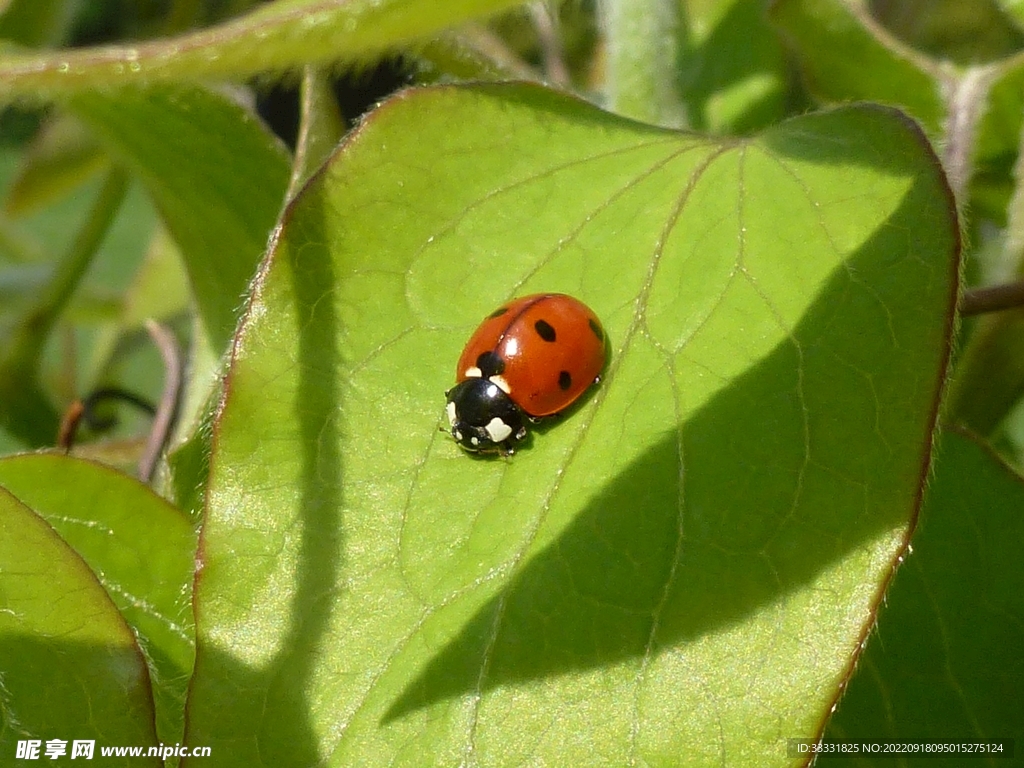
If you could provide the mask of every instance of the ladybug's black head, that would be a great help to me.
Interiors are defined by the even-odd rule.
[[[485,378],[470,378],[458,384],[448,392],[446,409],[453,437],[464,450],[476,453],[512,453],[514,443],[524,438],[526,433],[522,411],[498,385]]]

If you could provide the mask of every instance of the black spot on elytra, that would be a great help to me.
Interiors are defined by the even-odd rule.
[[[564,370],[559,373],[558,383],[559,387],[564,391],[569,389],[572,385],[572,380],[571,376],[569,372]]]
[[[591,329],[600,341],[604,343],[604,333],[599,323],[592,319],[588,319],[588,323]]]
[[[536,331],[545,342],[554,342],[556,339],[556,333],[554,328],[548,323],[542,319],[535,322],[534,327]]]
[[[487,316],[487,319],[491,319],[499,317],[504,314],[508,312],[508,307],[501,307],[493,312]]]
[[[478,356],[476,363],[476,367],[480,369],[482,378],[489,378],[496,375],[500,375],[504,371],[505,367],[504,361],[494,350],[485,352]]]

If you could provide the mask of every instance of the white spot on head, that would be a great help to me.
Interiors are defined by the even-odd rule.
[[[482,373],[481,369],[475,366],[467,368],[464,375],[468,378],[478,378],[482,377]]]
[[[457,430],[453,430],[453,435],[456,440],[461,442],[463,438],[461,431]]]
[[[492,383],[487,389],[486,392],[487,397],[492,398],[496,397],[498,391],[498,387]]]
[[[475,446],[479,445],[479,440],[476,436],[472,436],[470,439],[471,444]]]
[[[454,402],[449,402],[446,407],[446,411],[450,426],[454,427],[456,423],[457,419],[457,412],[456,407]]]
[[[507,394],[511,394],[511,389],[507,381],[500,375],[496,375],[489,378],[489,380],[500,388],[504,392]]]
[[[495,417],[485,426],[485,430],[490,438],[495,443],[500,443],[507,439],[512,433],[512,429],[499,418]]]

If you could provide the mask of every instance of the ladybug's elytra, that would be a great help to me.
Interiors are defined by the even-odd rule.
[[[586,305],[568,295],[547,293],[526,296],[514,300],[488,315],[469,340],[457,364],[457,385],[447,392],[447,413],[452,435],[461,447],[471,452],[512,454],[514,444],[526,436],[526,421],[558,413],[576,401],[599,377],[606,360],[606,336],[598,318]]]

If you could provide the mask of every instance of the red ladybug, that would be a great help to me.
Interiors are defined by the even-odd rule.
[[[512,453],[514,443],[523,439],[527,431],[524,422],[557,413],[572,404],[597,380],[606,360],[605,333],[595,313],[578,300],[563,294],[536,294],[516,299],[489,314],[469,340],[458,362],[456,386],[447,392],[447,414],[453,437],[466,451]]]

